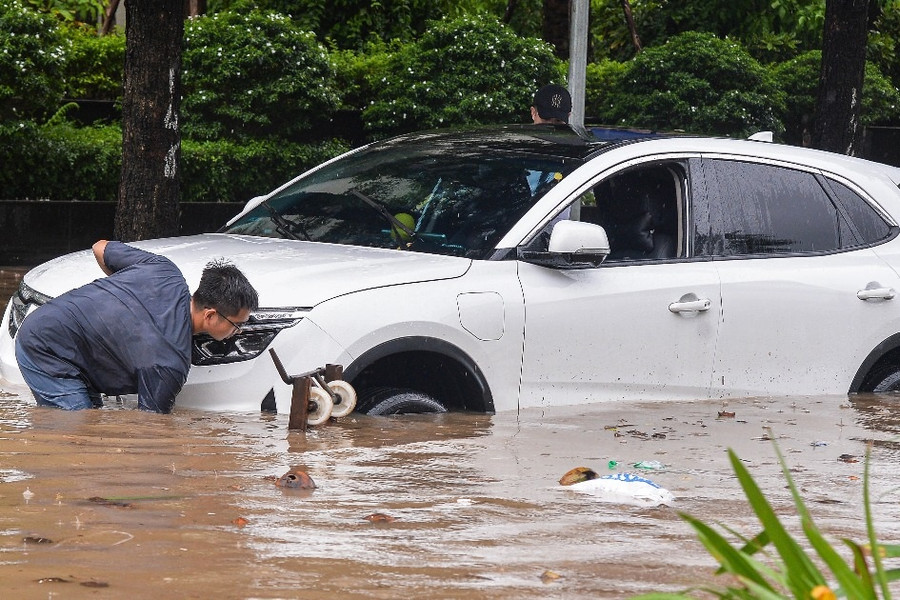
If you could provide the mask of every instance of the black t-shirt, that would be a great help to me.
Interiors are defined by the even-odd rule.
[[[191,342],[190,291],[182,274],[169,259],[117,242],[108,242],[104,254],[104,262],[113,274],[63,294],[33,312],[24,320],[17,336],[18,342],[36,366],[52,377],[80,377],[94,391],[110,395],[137,394],[140,409],[166,413],[172,410],[176,396],[183,386],[190,368]]]

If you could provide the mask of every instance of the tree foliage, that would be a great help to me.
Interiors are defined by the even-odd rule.
[[[65,68],[65,97],[70,98],[100,100],[121,100],[123,80],[126,37],[119,31],[99,37],[94,30],[83,27],[68,27],[63,29],[70,41]]]
[[[499,122],[520,122],[526,119],[534,91],[544,83],[561,81],[559,65],[550,46],[538,40],[519,37],[513,30],[494,19],[486,17],[463,17],[459,19],[434,22],[418,42],[406,45],[387,59],[384,69],[371,73],[368,84],[372,94],[372,101],[362,112],[367,129],[376,134],[459,125]]]
[[[591,108],[607,123],[643,127],[658,130],[682,130],[695,133],[743,136],[761,130],[773,130],[776,134],[784,130],[779,115],[783,109],[783,94],[771,77],[771,73],[736,43],[720,39],[709,33],[690,32],[674,37],[662,46],[647,48],[627,65],[622,73],[610,82],[611,88],[602,95],[602,103]]]
[[[28,9],[17,0],[0,0],[0,83],[0,121],[23,119],[41,119],[56,110],[63,95],[64,83],[63,73],[68,45],[53,17]]]
[[[252,11],[246,14],[224,13],[191,19],[186,25],[183,61],[183,129],[186,136],[198,139],[212,139],[224,137],[253,138],[290,137],[312,126],[315,122],[328,119],[338,100],[333,86],[334,74],[326,51],[310,32],[302,30],[289,18],[281,14]]]
[[[785,111],[782,120],[785,124],[784,141],[791,144],[808,145],[814,115],[819,73],[821,69],[821,51],[813,50],[775,66],[773,72],[776,80],[785,92]],[[886,125],[896,121],[900,107],[900,93],[880,71],[874,63],[867,62],[865,72],[865,78],[862,90],[862,110],[860,121],[862,125]]]

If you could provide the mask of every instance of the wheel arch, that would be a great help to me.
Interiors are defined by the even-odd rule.
[[[407,388],[424,392],[441,401],[448,410],[494,413],[495,409],[491,390],[481,370],[472,358],[457,346],[440,339],[423,336],[410,336],[387,341],[364,352],[344,368],[344,379],[351,383],[362,396],[366,389],[383,386]]]
[[[900,369],[900,333],[895,333],[883,341],[873,349],[862,363],[852,381],[849,388],[848,393],[853,393],[869,391],[866,387],[871,384],[868,380],[869,375],[883,364],[889,362],[895,362]]]

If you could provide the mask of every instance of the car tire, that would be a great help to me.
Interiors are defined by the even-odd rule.
[[[446,407],[430,395],[415,390],[387,387],[389,388],[377,388],[370,391],[358,404],[358,411],[366,414],[376,416],[382,416],[398,414],[443,413],[447,412]]]
[[[900,391],[900,365],[894,364],[889,364],[881,367],[873,372],[868,378],[869,384],[868,388],[874,393],[878,393],[895,392]]]

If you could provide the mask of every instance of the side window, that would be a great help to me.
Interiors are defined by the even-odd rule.
[[[528,250],[546,251],[554,224],[562,220],[581,221],[603,226],[610,242],[610,253],[604,263],[669,259],[684,256],[684,242],[685,168],[679,163],[654,163],[619,172],[597,183],[579,196],[551,220],[528,244]]]
[[[860,239],[858,243],[866,245],[875,243],[888,237],[891,233],[891,228],[873,207],[850,188],[841,183],[829,179],[828,183],[840,202],[858,232]],[[845,245],[849,246],[852,239],[847,239]]]
[[[718,254],[728,256],[760,254],[779,254],[832,251],[840,248],[839,212],[813,174],[777,166],[726,160],[705,160],[704,164],[712,167],[718,190],[717,197],[712,199],[713,210],[718,213],[723,240]]]

